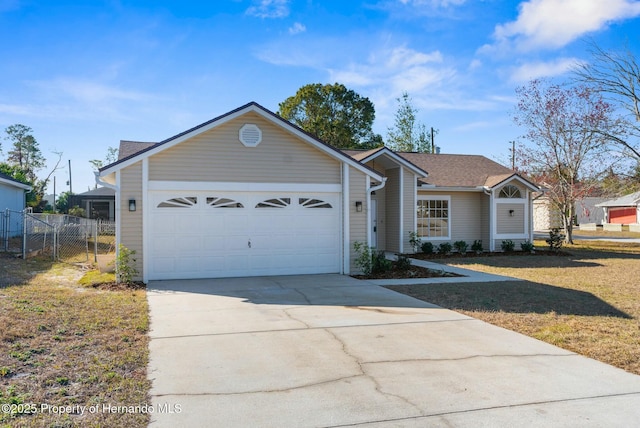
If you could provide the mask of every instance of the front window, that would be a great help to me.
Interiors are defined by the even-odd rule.
[[[449,239],[450,213],[450,198],[430,198],[428,199],[418,199],[417,204],[417,232],[420,237],[436,239],[440,238]]]

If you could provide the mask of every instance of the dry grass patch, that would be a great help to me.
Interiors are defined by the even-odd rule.
[[[101,411],[103,403],[115,406],[131,406],[148,404],[150,383],[146,376],[148,357],[148,311],[144,290],[128,290],[106,291],[100,289],[84,287],[77,283],[84,273],[74,266],[39,260],[24,261],[5,257],[0,259],[0,397],[0,404],[14,404],[13,409],[27,410],[16,414],[0,413],[0,426],[51,426],[62,427],[83,426],[135,427],[148,425],[148,415],[139,413],[114,414]],[[96,406],[101,410],[91,414],[60,414],[41,412],[42,405],[59,406]],[[26,405],[35,405],[36,413],[32,413]]]
[[[474,270],[519,278],[525,281],[467,284],[437,284],[388,287],[394,290],[536,338],[640,375],[640,251],[640,245],[592,241],[577,241],[576,245],[566,247],[571,256],[526,257],[516,256],[447,259],[447,264]]]

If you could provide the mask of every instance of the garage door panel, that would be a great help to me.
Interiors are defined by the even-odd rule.
[[[154,201],[150,215],[150,246],[149,279],[203,278],[210,277],[293,274],[304,273],[328,273],[340,271],[340,215],[338,194],[304,195],[291,193],[209,192],[186,192],[183,196],[172,192],[150,191],[150,199]],[[171,201],[160,208],[161,201]],[[324,208],[308,208],[315,205]]]

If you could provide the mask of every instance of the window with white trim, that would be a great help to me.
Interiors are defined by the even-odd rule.
[[[450,197],[419,197],[417,201],[417,232],[420,237],[431,239],[449,239],[450,235]]]
[[[274,198],[265,200],[257,204],[254,208],[285,208],[289,206],[291,202],[291,198]]]
[[[186,197],[178,197],[163,201],[156,206],[159,208],[189,208],[195,206],[197,203],[197,197],[191,196]]]
[[[522,198],[522,195],[520,190],[517,186],[511,185],[505,185],[500,191],[498,197],[501,198],[518,199]]]

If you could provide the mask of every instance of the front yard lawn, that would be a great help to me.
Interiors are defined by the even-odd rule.
[[[526,281],[461,284],[441,284],[394,286],[388,288],[536,338],[566,349],[610,364],[640,375],[640,245],[593,241],[576,241],[576,245],[563,248],[571,255],[540,257],[507,256],[499,257],[458,258],[441,261],[452,266],[518,278]]]
[[[148,391],[151,385],[146,376],[148,357],[148,309],[144,290],[105,290],[78,284],[83,272],[74,266],[42,260],[21,260],[0,254],[0,406],[0,427],[101,427],[132,427],[147,426],[149,415],[139,411],[124,411],[121,406],[141,406],[149,403]],[[119,405],[120,411],[110,411]]]

